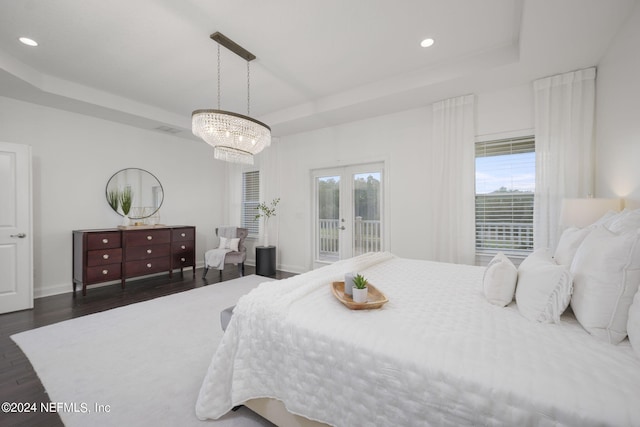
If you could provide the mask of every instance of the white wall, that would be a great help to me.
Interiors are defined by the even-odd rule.
[[[160,211],[162,223],[197,226],[197,262],[201,265],[204,251],[215,244],[214,230],[217,225],[235,223],[228,201],[229,174],[237,174],[238,168],[213,160],[213,152],[206,144],[11,99],[0,97],[0,141],[32,145],[34,178],[34,290],[37,297],[68,291],[72,288],[72,246],[71,231],[75,229],[116,227],[122,218],[112,212],[105,199],[105,186],[111,175],[122,168],[136,167],[148,170],[158,177],[164,187],[165,201]],[[270,234],[271,241],[278,244],[278,268],[299,273],[311,268],[311,170],[320,168],[385,160],[389,191],[386,197],[386,211],[389,227],[389,249],[401,257],[430,259],[433,255],[424,243],[429,237],[419,225],[431,203],[421,195],[420,187],[433,184],[425,181],[423,171],[431,133],[431,108],[425,107],[343,125],[284,137],[274,143],[269,152],[259,155],[257,163],[265,175],[264,201],[281,196],[276,223]],[[508,133],[533,128],[530,88],[526,85],[477,95],[478,135]]]
[[[162,223],[172,225],[195,225],[197,234],[197,262],[202,264],[204,250],[214,246],[214,228],[224,220],[222,196],[226,177],[224,163],[213,160],[213,151],[205,144],[153,131],[149,131],[64,111],[0,97],[0,141],[32,145],[33,161],[34,253],[34,293],[36,297],[70,291],[72,287],[72,229],[116,227],[122,219],[111,210],[105,199],[105,186],[111,175],[123,168],[135,167],[147,170],[159,178],[164,190],[164,203],[160,211]]]
[[[637,4],[634,11],[598,66],[596,109],[596,196],[601,197],[612,197],[616,196],[637,201],[640,197],[640,58],[639,52],[640,44],[640,4]]]
[[[431,201],[425,198],[421,188],[438,183],[428,182],[424,172],[425,162],[429,155],[429,145],[431,138],[431,105],[425,107],[324,129],[284,137],[278,143],[278,189],[276,193],[281,199],[278,215],[279,236],[278,243],[278,267],[288,271],[305,271],[312,268],[312,231],[311,173],[313,169],[385,160],[389,187],[386,196],[386,214],[389,230],[388,249],[398,256],[421,259],[432,259],[434,255],[425,243],[430,237],[426,228],[421,225],[426,213],[430,209]],[[477,135],[510,136],[516,134],[527,134],[533,127],[533,99],[529,84],[485,94],[477,94]]]

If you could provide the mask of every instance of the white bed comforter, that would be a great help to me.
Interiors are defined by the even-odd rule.
[[[587,334],[569,313],[559,325],[532,323],[520,315],[514,303],[504,309],[486,302],[481,285],[484,268],[394,258],[391,254],[369,254],[282,281],[265,283],[241,299],[204,380],[195,409],[199,419],[218,418],[235,406],[253,398],[270,397],[282,400],[290,412],[337,426],[488,425],[546,426],[640,425],[640,362],[626,341],[616,346],[596,340]],[[332,296],[329,284],[351,271],[361,272],[390,299],[381,310],[350,311]]]

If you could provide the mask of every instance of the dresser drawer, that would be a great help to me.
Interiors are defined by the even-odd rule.
[[[167,257],[171,254],[170,243],[154,245],[147,244],[145,245],[128,247],[126,250],[126,261],[143,260],[156,258],[161,257]]]
[[[195,229],[191,227],[185,228],[178,228],[172,230],[172,242],[185,241],[191,241],[195,240]]]
[[[121,278],[121,266],[123,265],[119,264],[111,264],[99,266],[89,267],[86,270],[86,275],[87,283],[91,284],[114,280],[117,280]]]
[[[170,271],[170,257],[167,256],[162,258],[156,258],[147,260],[133,261],[129,261],[125,263],[126,273],[126,278],[166,271]]]
[[[114,249],[92,250],[87,252],[87,266],[95,266],[119,263],[122,261],[122,248],[116,248]]]
[[[86,249],[89,250],[116,248],[121,247],[121,240],[119,231],[112,231],[114,232],[109,232],[87,233],[87,245]]]
[[[181,254],[173,254],[172,268],[180,268],[195,265],[195,260],[193,251],[188,251]]]
[[[175,254],[193,253],[194,251],[195,246],[195,242],[191,241],[184,241],[180,242],[174,242],[172,245],[172,253]]]
[[[161,230],[149,230],[129,231],[123,232],[125,242],[125,246],[134,246],[170,243],[171,239],[171,230],[167,229]]]

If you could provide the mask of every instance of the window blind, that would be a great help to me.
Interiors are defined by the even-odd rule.
[[[241,226],[248,229],[249,235],[255,236],[259,234],[259,221],[255,220],[255,217],[258,212],[257,208],[259,204],[259,196],[260,192],[259,183],[259,171],[243,172],[242,189],[242,201]]]
[[[481,142],[476,143],[476,251],[482,253],[493,253],[499,251],[515,255],[525,255],[533,250],[533,215],[535,184],[535,141],[533,136],[529,137]]]

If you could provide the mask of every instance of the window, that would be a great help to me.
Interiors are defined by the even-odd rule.
[[[255,236],[259,235],[259,221],[255,221],[255,217],[258,212],[257,208],[259,204],[260,191],[259,184],[259,171],[251,171],[249,172],[244,172],[242,180],[242,197],[241,220],[241,227],[248,229],[249,235]]]
[[[507,254],[525,256],[533,250],[533,217],[535,182],[535,137],[525,137],[476,143],[476,252],[489,254],[501,251]]]

